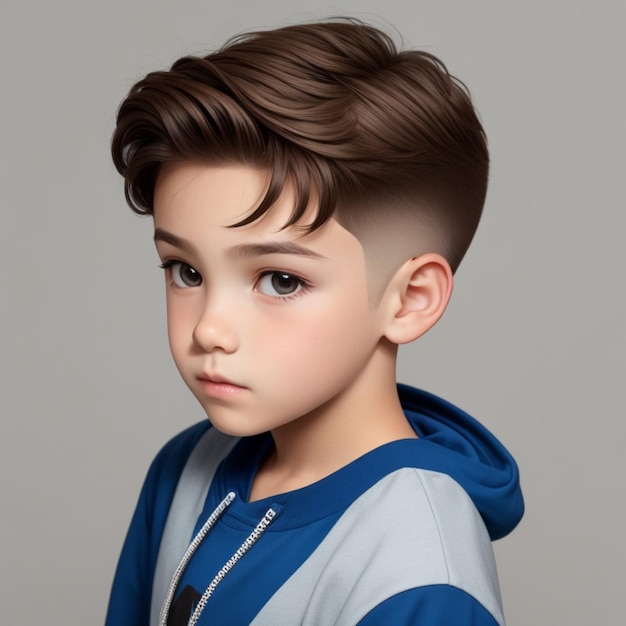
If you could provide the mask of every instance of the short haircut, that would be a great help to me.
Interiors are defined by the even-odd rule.
[[[358,238],[359,224],[373,220],[376,228],[392,219],[432,220],[446,237],[445,256],[455,271],[470,243],[479,222],[486,193],[489,161],[485,135],[464,85],[450,74],[439,59],[423,51],[399,50],[387,34],[354,19],[338,19],[239,35],[208,56],[186,56],[175,62],[169,71],[152,72],[134,85],[120,107],[111,148],[115,166],[125,179],[125,195],[130,205],[137,213],[152,213],[155,182],[162,166],[190,162],[212,165],[234,163],[266,168],[272,173],[266,193],[258,206],[235,227],[256,221],[274,204],[288,181],[296,191],[293,212],[286,226],[300,223],[311,198],[318,202],[316,216],[305,228],[314,231],[333,216]],[[402,216],[396,215],[394,207],[401,207]]]

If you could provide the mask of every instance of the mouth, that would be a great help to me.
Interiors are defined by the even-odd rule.
[[[226,398],[231,397],[246,390],[247,388],[231,381],[221,375],[214,373],[202,373],[197,378],[205,394],[217,398]]]

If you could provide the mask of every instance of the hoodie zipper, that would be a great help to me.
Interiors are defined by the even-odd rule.
[[[236,496],[233,492],[229,492],[212,513],[192,541],[182,558],[173,576],[169,586],[167,594],[160,613],[159,626],[167,626],[167,621],[172,601],[181,578],[187,566],[193,555],[206,536],[234,500]],[[205,590],[188,622],[188,626],[196,626],[199,619],[209,599],[218,585],[238,562],[259,539],[276,516],[275,510],[270,507],[249,536],[218,572]]]

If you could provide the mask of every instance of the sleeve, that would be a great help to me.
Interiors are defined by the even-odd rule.
[[[208,422],[202,422],[182,432],[167,443],[153,461],[143,485],[119,559],[112,586],[105,626],[149,626],[152,583],[161,538],[178,480],[190,454],[199,439],[209,427]]]
[[[498,622],[481,604],[465,591],[449,585],[433,585],[408,590],[391,597],[370,611],[357,625],[362,626],[380,626],[380,624],[392,624],[396,626],[472,626],[498,626]]]

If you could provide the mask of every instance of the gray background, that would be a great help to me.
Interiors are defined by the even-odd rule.
[[[234,33],[341,13],[397,27],[408,44],[438,54],[470,87],[490,138],[493,166],[485,217],[475,243],[459,273],[453,302],[439,327],[402,353],[400,379],[440,393],[477,416],[505,442],[520,462],[528,514],[514,535],[495,544],[509,626],[566,624],[572,626],[621,623],[625,563],[623,458],[625,293],[621,270],[624,226],[626,9],[623,1],[443,1],[345,0],[335,5],[302,0],[226,1],[135,0],[27,2],[3,0],[0,16],[1,73],[0,124],[0,267],[1,529],[0,620],[4,624],[84,625],[102,623],[115,562],[147,465],[168,437],[204,416],[176,374],[167,350],[161,276],[151,241],[151,222],[136,217],[124,206],[121,182],[109,161],[108,148],[116,107],[132,83],[146,72],[166,66],[184,53],[208,50]]]

